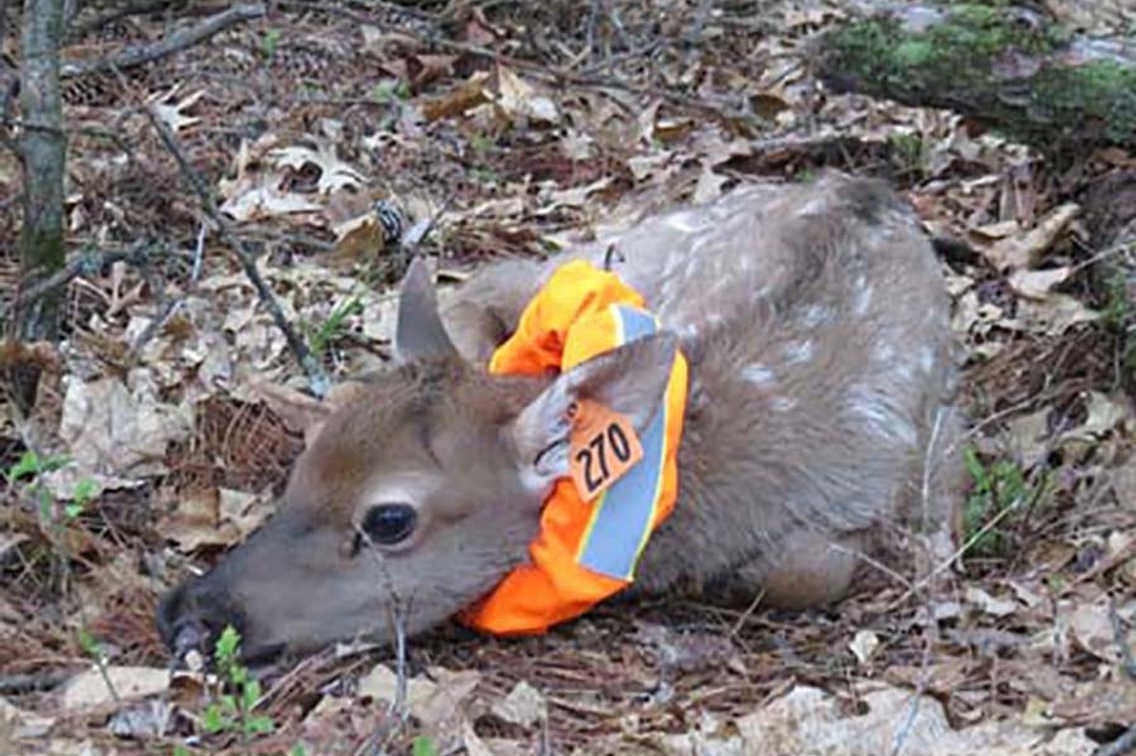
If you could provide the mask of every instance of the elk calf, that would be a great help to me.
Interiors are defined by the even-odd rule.
[[[937,262],[912,210],[881,184],[831,173],[809,185],[751,185],[736,190],[714,203],[647,218],[625,233],[544,261],[509,261],[489,266],[468,282],[440,314],[428,276],[417,266],[404,282],[396,338],[401,364],[361,388],[347,405],[334,412],[296,464],[276,516],[205,575],[167,594],[158,613],[162,635],[179,652],[233,623],[241,630],[249,656],[284,648],[304,650],[360,635],[387,641],[393,604],[408,605],[407,628],[412,633],[434,626],[475,601],[526,558],[547,492],[560,471],[537,470],[530,449],[554,442],[554,430],[533,408],[591,396],[610,397],[627,416],[646,417],[678,344],[690,364],[690,384],[679,461],[679,498],[673,514],[651,538],[636,569],[636,590],[656,592],[734,575],[777,606],[806,607],[832,601],[847,592],[871,535],[917,522],[935,529],[949,520],[942,481],[955,466],[943,456],[955,424],[950,410],[949,301]],[[601,263],[614,243],[614,271],[641,294],[666,330],[593,358],[553,378],[491,377],[483,366],[552,269],[574,256]]]

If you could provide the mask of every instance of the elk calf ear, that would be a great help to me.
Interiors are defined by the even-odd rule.
[[[435,291],[426,263],[421,257],[416,257],[412,262],[400,286],[400,297],[395,337],[395,350],[399,360],[403,362],[422,359],[448,358],[458,354],[449,337],[439,316]]]
[[[677,348],[677,339],[668,331],[638,339],[585,361],[562,374],[518,415],[510,428],[527,486],[544,490],[557,478],[569,474],[569,433],[572,428],[567,414],[569,406],[578,399],[594,399],[628,418],[639,435],[643,434],[661,406],[669,380]]]

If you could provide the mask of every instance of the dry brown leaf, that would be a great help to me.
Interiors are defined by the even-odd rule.
[[[497,89],[496,96],[491,96],[494,103],[510,120],[524,119],[535,123],[552,124],[560,120],[559,110],[553,101],[548,97],[539,93],[533,85],[523,79],[510,68],[499,65],[497,69]]]
[[[235,525],[223,523],[220,514],[220,493],[216,487],[189,492],[179,497],[174,511],[160,521],[158,528],[164,538],[177,544],[181,551],[189,553],[203,546],[228,546],[233,544],[240,538]]]
[[[107,377],[88,382],[69,376],[64,377],[65,391],[59,434],[68,446],[75,466],[90,473],[132,476],[159,474],[166,471],[165,457],[169,444],[186,439],[192,427],[192,413],[189,407],[161,402],[152,371],[146,368],[137,368],[129,373],[126,383],[117,377]]]
[[[1055,208],[1040,220],[1035,227],[1026,231],[1006,236],[982,250],[985,257],[999,270],[1017,270],[1031,267],[1038,262],[1068,228],[1070,224],[1080,213],[1080,205],[1068,203]]]
[[[70,711],[95,707],[114,703],[118,701],[154,695],[168,691],[170,683],[170,670],[163,668],[135,667],[120,667],[110,666],[105,669],[105,675],[97,668],[92,668],[77,675],[67,682],[63,688],[60,702],[63,709]]]
[[[283,173],[273,172],[262,177],[259,186],[233,186],[234,195],[221,206],[220,210],[239,222],[246,222],[289,215],[312,213],[323,211],[323,206],[303,195],[283,191],[278,188],[284,180]]]
[[[1035,299],[1046,299],[1053,287],[1067,280],[1071,274],[1071,269],[1068,265],[1058,268],[1039,270],[1015,270],[1007,279],[1012,289],[1020,295]]]
[[[480,680],[480,673],[470,670],[455,672],[440,668],[429,669],[436,682],[421,676],[407,680],[405,703],[407,710],[428,729],[435,729],[444,722],[460,714],[459,708],[472,692]],[[397,675],[386,666],[379,664],[359,682],[358,696],[391,702],[396,699],[398,682]]]
[[[977,607],[985,613],[997,617],[1004,617],[1014,613],[1018,608],[1015,602],[1008,600],[995,598],[983,589],[974,585],[968,585],[964,593],[966,600]]]
[[[431,122],[463,114],[489,101],[485,88],[490,76],[487,71],[477,71],[469,79],[456,89],[440,97],[435,98],[425,103],[422,107],[423,114],[427,121]]]
[[[204,96],[206,90],[202,89],[175,101],[171,105],[168,101],[175,96],[180,87],[179,84],[166,93],[160,93],[152,97],[148,101],[158,116],[172,132],[176,133],[200,121],[199,117],[183,115],[183,111],[188,110]]]
[[[0,753],[19,753],[15,741],[42,737],[52,728],[56,718],[44,716],[18,708],[0,696]]]
[[[1107,595],[1101,594],[1091,601],[1079,601],[1069,616],[1069,625],[1073,638],[1082,649],[1111,664],[1118,665],[1122,660],[1121,650],[1116,644],[1109,612],[1109,599]],[[1130,630],[1126,637],[1130,649],[1136,644],[1136,630]]]
[[[359,190],[365,183],[365,178],[352,166],[338,158],[336,143],[331,138],[312,138],[312,145],[299,144],[273,150],[268,153],[268,157],[279,167],[299,171],[310,165],[318,167],[320,174],[317,186],[319,193],[325,195],[344,190]]]
[[[534,688],[524,679],[517,683],[505,698],[495,702],[491,708],[492,713],[507,722],[528,728],[544,720],[547,716],[547,703],[543,695]]]
[[[755,713],[737,720],[736,724],[742,740],[741,748],[731,753],[751,753],[766,756],[819,756],[838,753],[842,756],[874,756],[895,752],[897,742],[903,743],[901,752],[926,756],[971,756],[977,752],[987,756],[1089,756],[1097,745],[1078,730],[1065,730],[1055,735],[1048,729],[1033,729],[1012,721],[998,722],[955,730],[950,727],[941,702],[926,695],[917,699],[908,691],[884,687],[868,688],[858,699],[866,713],[846,717],[837,698],[818,689],[799,686],[788,694]]]

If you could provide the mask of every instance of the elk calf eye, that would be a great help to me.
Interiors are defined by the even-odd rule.
[[[371,508],[366,512],[360,527],[373,543],[381,545],[394,545],[404,540],[411,535],[416,524],[417,516],[416,510],[408,504],[381,504]]]

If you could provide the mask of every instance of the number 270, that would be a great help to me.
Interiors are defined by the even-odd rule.
[[[585,448],[580,449],[576,454],[576,459],[583,464],[585,481],[588,491],[595,491],[606,483],[611,474],[608,462],[608,453],[612,454],[620,462],[625,464],[631,456],[631,446],[622,428],[617,424],[611,423],[602,431],[593,436]]]

